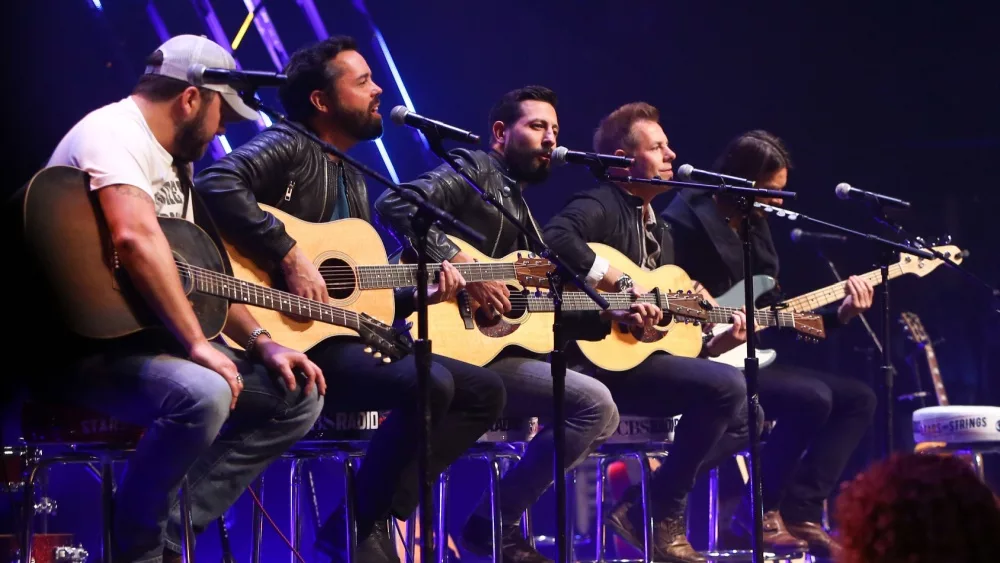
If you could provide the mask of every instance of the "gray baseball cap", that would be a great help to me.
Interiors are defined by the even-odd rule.
[[[203,36],[189,35],[178,35],[166,41],[157,49],[162,55],[162,62],[158,65],[146,67],[145,74],[158,74],[191,83],[189,72],[194,65],[203,65],[208,68],[236,69],[236,61],[225,48]],[[255,120],[259,118],[259,114],[243,102],[238,93],[233,87],[225,84],[199,84],[198,86],[218,92],[226,103],[238,116],[248,120]]]

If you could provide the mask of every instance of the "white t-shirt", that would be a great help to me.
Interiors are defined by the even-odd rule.
[[[112,103],[91,112],[82,119],[64,136],[50,158],[47,166],[73,166],[90,174],[92,191],[112,185],[123,184],[134,186],[146,192],[153,200],[157,215],[165,217],[180,217],[184,206],[185,196],[173,158],[165,148],[157,141],[138,107],[131,97]],[[193,204],[189,201],[185,218],[193,222]],[[187,178],[193,178],[193,164],[187,163]]]

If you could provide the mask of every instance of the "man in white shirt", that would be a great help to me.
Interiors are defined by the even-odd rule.
[[[152,562],[180,560],[180,514],[176,490],[186,476],[193,508],[192,520],[196,534],[231,506],[248,484],[272,461],[308,432],[321,410],[326,387],[321,370],[304,355],[275,343],[243,305],[231,304],[224,334],[244,347],[245,353],[207,339],[183,290],[169,244],[157,217],[183,217],[211,230],[212,226],[191,189],[192,163],[203,157],[213,137],[224,132],[223,121],[258,117],[229,85],[193,86],[186,77],[192,64],[235,69],[233,57],[222,47],[203,37],[184,35],[169,39],[153,54],[131,96],[89,113],[66,134],[51,156],[48,166],[70,166],[85,170],[120,262],[135,287],[174,338],[141,333],[108,343],[87,342],[77,347],[65,385],[73,401],[121,420],[148,428],[129,461],[129,469],[118,489],[114,520],[115,562]]]

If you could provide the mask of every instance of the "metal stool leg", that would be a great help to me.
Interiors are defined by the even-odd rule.
[[[447,510],[447,496],[449,481],[449,470],[442,471],[438,479],[437,494],[437,511],[436,540],[436,546],[437,552],[436,557],[437,563],[447,563],[447,559],[446,554],[448,549]]]
[[[289,537],[292,544],[292,548],[296,552],[300,551],[301,535],[301,528],[300,521],[298,517],[301,509],[301,467],[299,459],[292,459],[290,470],[290,504]],[[297,563],[297,559],[294,552],[290,554],[290,563]]]
[[[252,563],[260,563],[261,557],[263,522],[263,514],[261,508],[255,503],[253,507],[252,518],[252,534],[251,557]],[[255,494],[262,505],[264,501],[265,485],[265,472],[262,472],[258,478],[255,487]]]
[[[183,563],[194,563],[193,543],[194,543],[191,515],[192,505],[190,495],[190,490],[186,476],[182,481],[181,492],[181,500],[180,505],[182,525],[182,559]]]
[[[355,509],[355,460],[348,454],[344,460],[345,494],[347,536],[348,543],[347,546],[347,557],[348,563],[354,563],[356,554],[357,540],[357,531]]]
[[[719,476],[718,467],[713,467],[709,472],[708,497],[708,516],[709,520],[708,529],[708,551],[713,552],[717,551],[719,528],[718,516],[719,502],[718,496],[719,492]]]
[[[602,456],[597,461],[596,498],[595,537],[595,560],[600,563],[605,562],[606,538],[606,526],[604,520],[607,473],[608,462],[606,458]]]
[[[319,509],[314,476],[310,466],[306,466],[305,472],[306,480],[305,482],[307,490],[308,499],[310,504],[310,512],[313,522],[314,531],[318,533],[322,525],[322,522]]]
[[[577,480],[577,472],[574,470],[567,473],[565,481],[566,490],[565,495],[567,505],[566,509],[565,530],[567,541],[567,549],[568,551],[567,560],[572,561],[576,560],[575,554],[576,524],[577,513],[575,504],[576,498],[575,492]]]
[[[42,464],[37,464],[26,471],[26,477],[23,492],[22,514],[20,546],[21,554],[21,563],[32,563],[33,559],[31,555],[32,549],[33,526],[34,520],[34,484],[37,472]]]
[[[102,561],[105,563],[112,563],[113,549],[113,541],[114,481],[113,468],[110,460],[102,460],[101,465],[102,509],[103,526],[102,537]]]
[[[493,563],[502,563],[502,522],[500,501],[499,494],[499,486],[500,476],[499,463],[496,457],[491,453],[486,455],[490,473],[489,477],[491,513],[492,517],[492,537]]]
[[[651,497],[651,472],[648,457],[643,453],[639,453],[634,455],[639,463],[641,472],[641,487],[643,522],[643,543],[644,561],[647,563],[652,563],[653,559],[653,521],[651,511],[652,502]]]
[[[235,563],[228,531],[226,514],[225,513],[217,519],[217,525],[219,530],[220,540],[220,544],[222,551],[222,563]]]

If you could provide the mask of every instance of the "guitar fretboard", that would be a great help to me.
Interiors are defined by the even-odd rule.
[[[297,296],[293,294],[247,282],[243,280],[189,264],[181,261],[176,261],[179,273],[193,282],[195,291],[226,298],[233,301],[278,311],[353,329],[360,330],[359,315],[354,312]]]
[[[356,267],[359,289],[382,289],[413,286],[417,284],[417,264],[391,264],[389,265],[364,265]],[[454,265],[467,282],[474,282],[516,279],[516,269],[514,263],[460,263]],[[353,281],[353,274],[348,266],[321,267],[321,272],[329,287],[340,288],[348,277]],[[433,283],[441,268],[441,263],[427,264],[428,283]]]
[[[805,312],[812,311],[846,297],[846,282],[842,282],[787,300],[788,308],[796,312]],[[858,276],[867,280],[873,287],[882,283],[881,270],[874,270]],[[888,267],[888,278],[893,279],[903,274],[903,269],[898,263]]]
[[[693,316],[705,313],[700,307],[696,309],[677,302],[672,303],[669,294],[659,294],[659,302],[655,293],[649,293],[638,296],[620,292],[599,294],[607,300],[611,309],[622,310],[630,308],[633,303],[647,303],[659,306],[662,310],[684,316]],[[762,310],[758,309],[754,313],[755,323],[759,326],[770,326],[795,327],[795,316],[793,312]],[[553,298],[547,295],[530,294],[523,296],[513,294],[510,298],[512,305],[519,304],[526,306],[528,311],[553,312],[556,307]],[[563,311],[597,311],[601,308],[583,292],[563,292]],[[724,307],[715,307],[707,312],[707,323],[728,324],[732,322],[732,315],[739,309]]]
[[[948,406],[949,402],[941,376],[938,362],[933,348],[929,343],[925,343],[923,346],[927,362],[938,403],[941,406]]]

